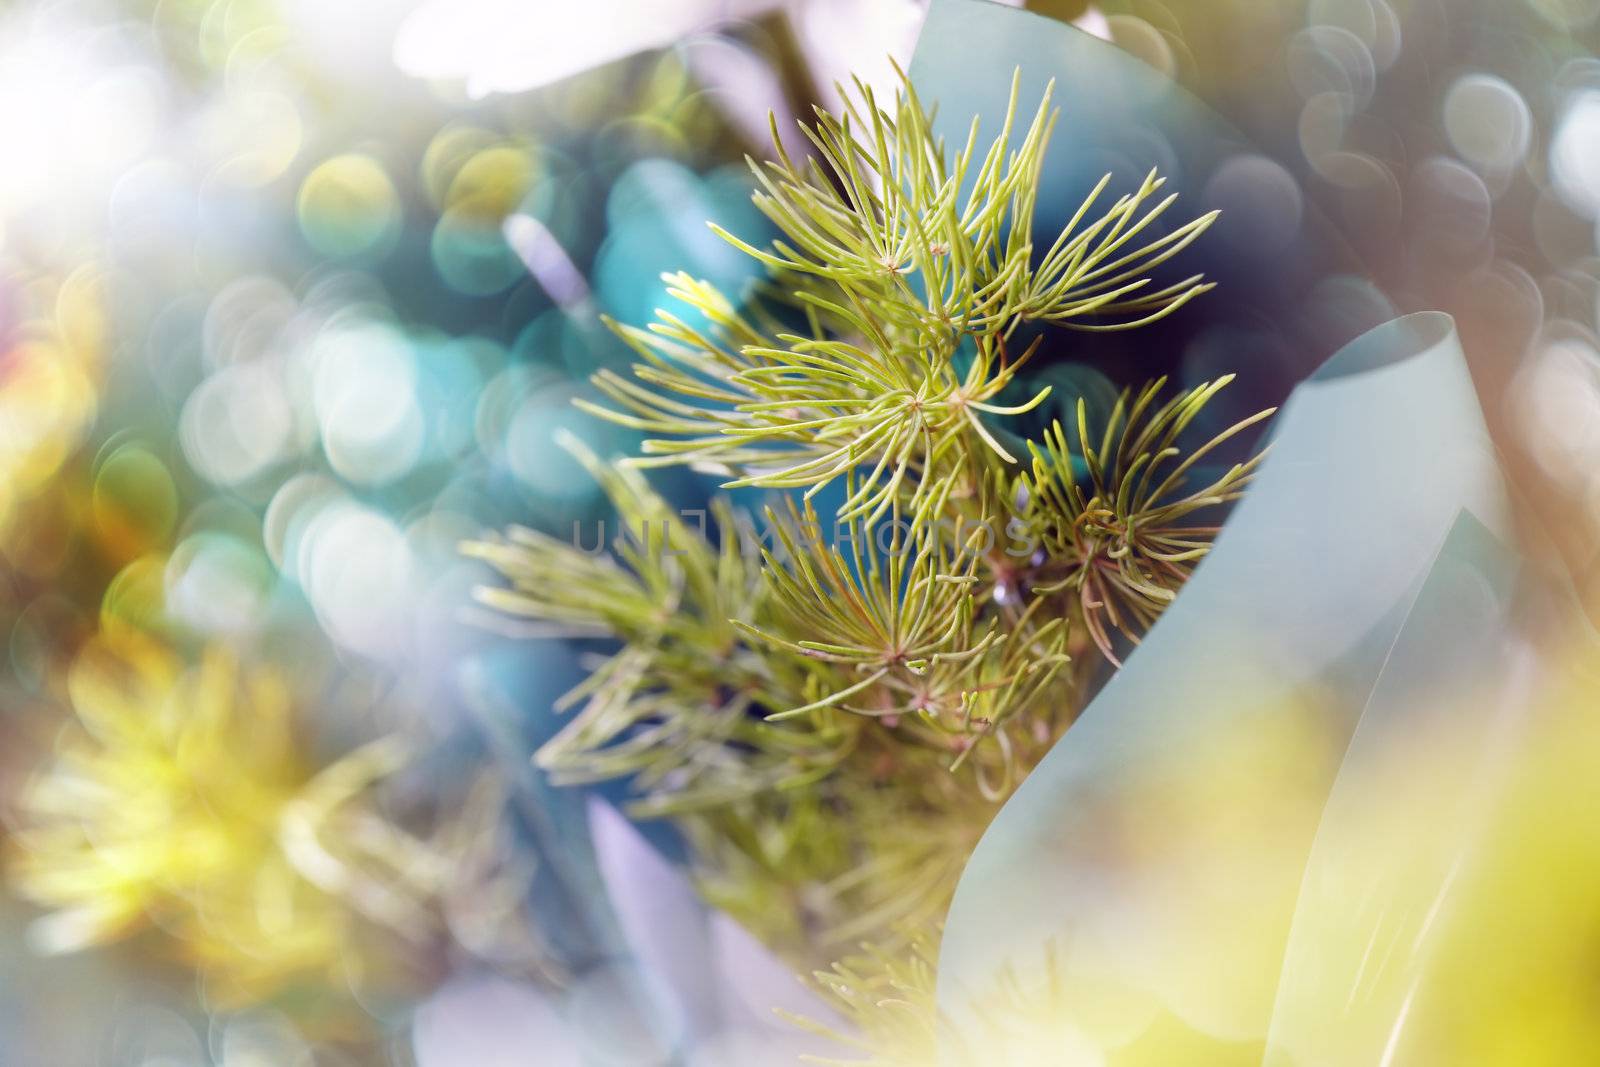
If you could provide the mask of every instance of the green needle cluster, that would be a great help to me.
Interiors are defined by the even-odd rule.
[[[905,78],[891,110],[862,85],[839,116],[818,109],[801,156],[773,128],[774,160],[753,164],[757,203],[781,235],[766,248],[722,236],[766,267],[766,285],[740,302],[684,273],[667,277],[674,305],[646,327],[611,324],[640,358],[629,376],[602,370],[594,380],[610,404],[586,409],[646,435],[642,454],[612,466],[578,449],[630,533],[600,553],[526,529],[465,546],[506,580],[480,593],[488,607],[556,632],[611,637],[617,646],[561,704],[573,717],[536,759],[560,783],[628,778],[636,793],[635,815],[674,817],[690,842],[702,891],[798,963],[824,964],[863,939],[887,945],[938,920],[967,855],[996,809],[1079,713],[1094,680],[1156,617],[1209,546],[1219,508],[1244,491],[1256,461],[1197,478],[1215,448],[1268,415],[1265,411],[1195,445],[1188,438],[1225,379],[1170,396],[1160,380],[1129,390],[1097,425],[1080,399],[1071,431],[1056,423],[1017,456],[996,430],[1049,396],[1027,382],[1046,325],[1088,331],[1134,328],[1170,314],[1211,287],[1199,276],[1158,288],[1148,274],[1202,235],[1214,213],[1164,228],[1172,202],[1155,175],[1105,207],[1105,178],[1046,248],[1032,245],[1041,170],[1056,118],[1047,93],[1029,122],[1019,121],[1017,79],[1002,130],[980,151],[977,122],[954,153],[933,132],[931,118]],[[709,522],[689,522],[651,489],[640,470],[671,464],[717,473],[728,489],[762,487],[771,501],[757,516],[717,500]],[[837,483],[843,502],[819,512],[822,489]],[[1032,397],[1018,406],[998,402],[1006,389]]]

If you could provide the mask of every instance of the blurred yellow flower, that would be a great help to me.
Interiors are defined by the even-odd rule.
[[[153,923],[174,937],[181,956],[205,975],[214,1002],[235,1005],[271,997],[292,985],[336,979],[355,929],[356,910],[336,891],[360,886],[332,855],[315,847],[318,823],[376,778],[397,768],[402,756],[391,742],[366,747],[315,777],[294,744],[290,694],[282,678],[267,669],[243,669],[229,652],[212,648],[189,670],[176,655],[135,631],[121,630],[96,638],[74,662],[67,685],[77,717],[62,735],[54,761],[25,789],[19,804],[24,828],[14,837],[13,882],[23,895],[53,911],[33,928],[39,949],[58,953],[108,941]],[[416,913],[397,889],[384,916],[402,922]],[[323,868],[315,881],[295,865],[294,853],[321,858]]]

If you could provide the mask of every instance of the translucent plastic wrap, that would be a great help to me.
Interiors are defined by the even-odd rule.
[[[1596,788],[1582,769],[1597,755],[1592,632],[1563,588],[1532,567],[1511,523],[1514,505],[1451,317],[1432,311],[1392,319],[1340,347],[1327,341],[1385,306],[1372,290],[1346,279],[1333,289],[1372,298],[1340,305],[1325,300],[1342,253],[1309,218],[1271,279],[1233,252],[1235,276],[1258,281],[1243,305],[1222,298],[1216,321],[1244,320],[1269,303],[1280,336],[1332,357],[1293,391],[1274,425],[1269,460],[1193,579],[1128,661],[999,814],[968,864],[946,925],[938,975],[948,1061],[1069,1064],[1306,1064],[1573,1063],[1590,1056],[1599,1014],[1574,995],[1593,962]],[[963,0],[935,4],[914,71],[925,95],[947,101],[981,98],[955,57],[961,47],[1015,58],[1036,82],[1055,76],[1074,135],[1100,146],[1142,144],[1178,163],[1179,187],[1200,191],[1237,144],[1223,122],[1154,71],[1075,30]],[[1103,165],[1089,152],[1052,170],[1050,179],[1074,188]]]

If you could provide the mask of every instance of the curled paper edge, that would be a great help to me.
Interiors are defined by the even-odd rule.
[[[1505,487],[1449,316],[1424,312],[1383,324],[1345,347],[1294,392],[1280,417],[1257,483],[1224,528],[1211,554],[1141,646],[1005,806],[981,840],[956,890],[941,951],[938,1004],[955,1030],[978,1026],[986,991],[1052,969],[1125,992],[1123,1010],[1149,1025],[1158,1015],[1222,1045],[1265,1041],[1304,866],[1342,756],[1440,552],[1463,513],[1500,538],[1510,531]],[[1260,738],[1281,732],[1298,763]],[[1098,1038],[1107,1045],[1132,1038],[1126,1033]]]

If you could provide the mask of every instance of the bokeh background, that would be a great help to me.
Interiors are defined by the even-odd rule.
[[[744,156],[762,152],[769,109],[787,126],[852,72],[883,88],[911,54],[925,6],[912,0],[594,0],[581,5],[482,0],[22,0],[0,10],[0,797],[6,817],[6,900],[0,908],[0,1062],[51,1065],[669,1063],[600,1019],[643,996],[616,966],[622,941],[587,837],[583,794],[549,789],[527,758],[555,726],[552,701],[582,676],[580,645],[528,642],[469,608],[479,573],[458,556],[457,542],[515,522],[564,535],[603,512],[591,479],[553,442],[566,431],[608,456],[635,442],[572,408],[592,372],[628,359],[598,316],[643,323],[664,299],[661,271],[683,269],[735,291],[754,280],[751,263],[709,233],[707,219],[758,239]],[[1201,199],[1250,221],[1225,232],[1253,257],[1287,256],[1312,221],[1335,232],[1359,268],[1328,279],[1319,301],[1354,324],[1426,307],[1456,313],[1494,429],[1568,560],[1587,573],[1600,521],[1600,0],[1047,0],[1027,6],[1107,39],[1187,88],[1234,125],[1250,147],[1216,170]],[[1143,367],[1193,380],[1239,372],[1243,404],[1274,401],[1323,358],[1266,315],[1167,335]],[[1125,382],[1104,358],[1065,351],[1057,361],[1085,396]],[[712,482],[688,473],[661,480],[677,500],[703,499]],[[691,1062],[745,1063],[731,1038]],[[1003,84],[1011,60],[973,56]]]

